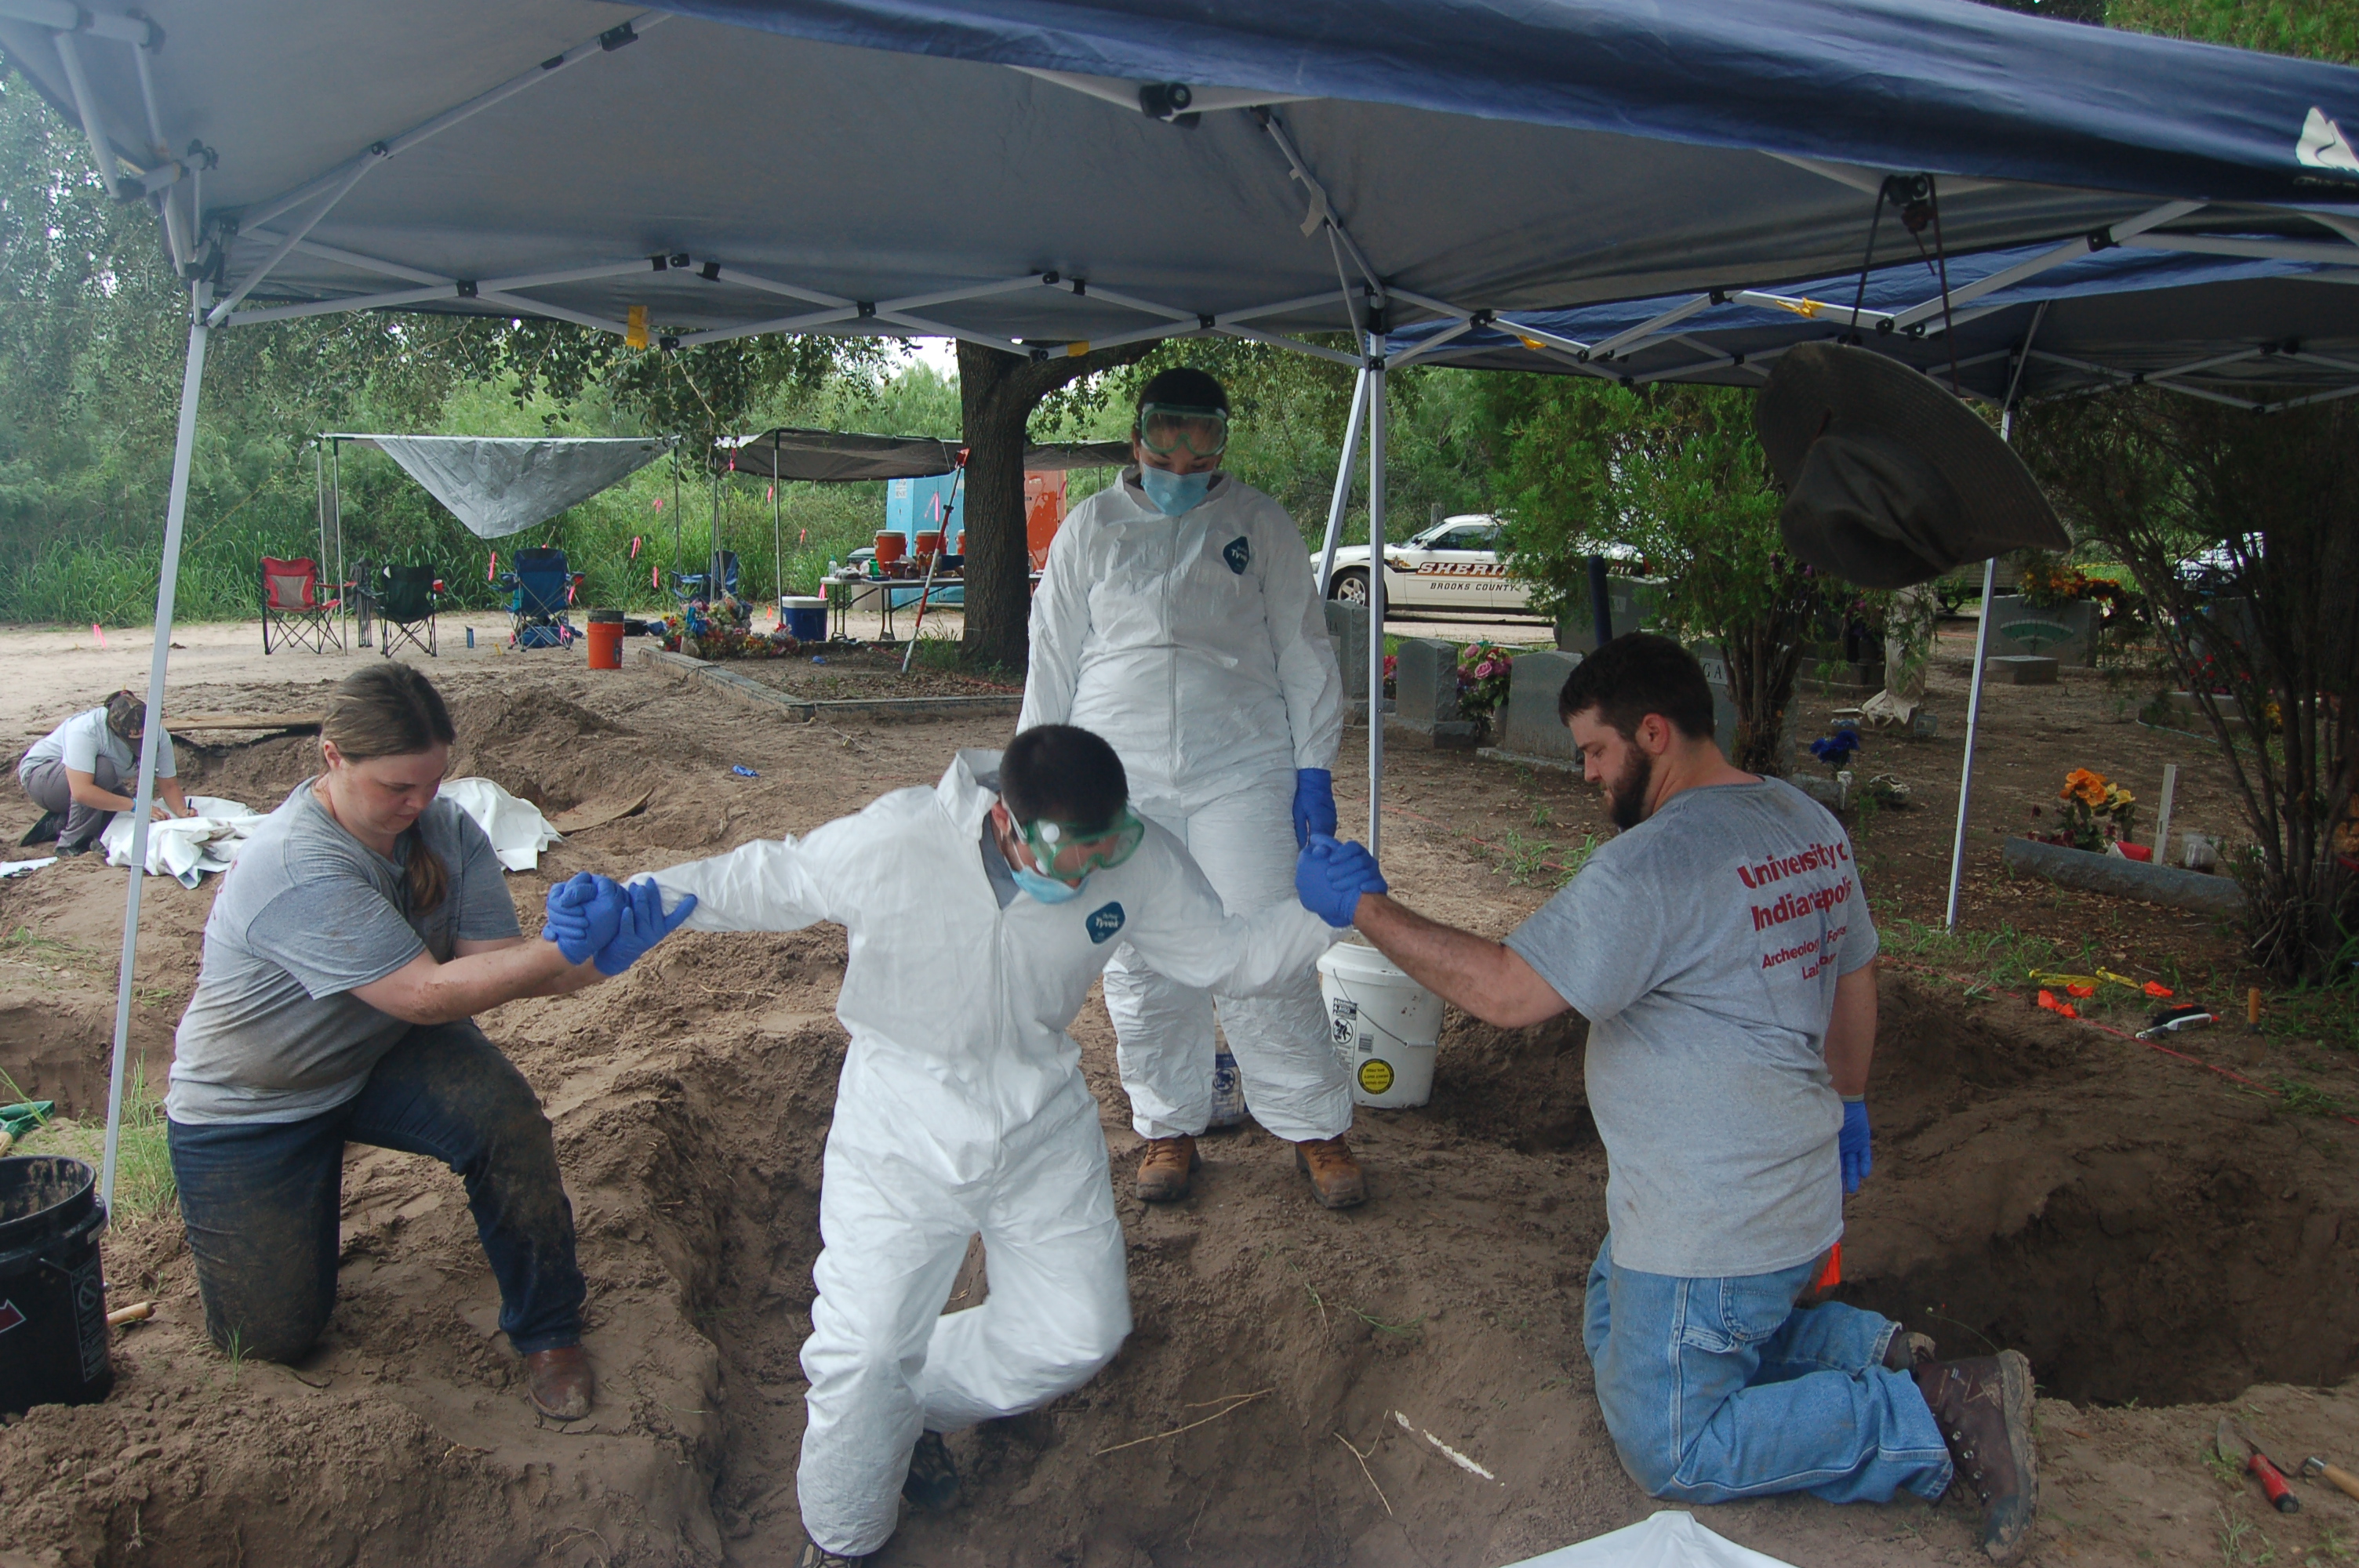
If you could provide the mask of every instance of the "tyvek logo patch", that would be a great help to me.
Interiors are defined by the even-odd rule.
[[[2359,173],[2359,156],[2336,122],[2328,118],[2320,108],[2312,106],[2297,142],[2296,157],[2302,166]]]
[[[1119,903],[1109,903],[1091,914],[1084,924],[1093,944],[1103,944],[1121,930],[1125,921],[1125,912]]]
[[[1243,575],[1248,570],[1251,563],[1251,552],[1249,541],[1245,536],[1239,536],[1224,546],[1222,555],[1234,574]]]

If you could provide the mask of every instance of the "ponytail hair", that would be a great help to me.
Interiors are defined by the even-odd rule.
[[[330,697],[322,724],[322,741],[332,742],[346,761],[357,762],[387,756],[415,754],[455,743],[455,730],[443,699],[423,674],[408,665],[389,661],[366,666],[340,681]],[[414,824],[404,835],[411,839],[405,877],[411,913],[426,913],[440,906],[449,892],[449,871]]]

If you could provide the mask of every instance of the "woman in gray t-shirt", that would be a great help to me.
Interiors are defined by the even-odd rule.
[[[526,1363],[533,1401],[547,1416],[570,1421],[588,1412],[593,1387],[580,1333],[584,1288],[549,1125],[531,1087],[470,1016],[518,997],[565,995],[623,968],[608,951],[574,964],[554,942],[525,940],[484,832],[438,792],[455,735],[445,704],[419,671],[391,662],[351,675],[335,688],[322,727],[323,773],[299,785],[251,838],[223,882],[206,925],[199,985],[178,1032],[167,1109],[171,1157],[211,1336],[246,1354],[286,1362],[308,1352],[335,1302],[342,1154],[348,1141],[435,1156],[461,1173],[502,1299],[501,1325]]]

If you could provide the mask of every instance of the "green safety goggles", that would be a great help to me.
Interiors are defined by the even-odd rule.
[[[1117,867],[1134,855],[1143,839],[1146,827],[1125,806],[1111,825],[1086,829],[1043,819],[1016,825],[1042,873],[1074,883],[1093,871]]]
[[[1147,449],[1159,456],[1169,456],[1183,448],[1198,458],[1218,457],[1225,449],[1228,438],[1228,413],[1225,409],[1147,403],[1140,410],[1136,434]]]

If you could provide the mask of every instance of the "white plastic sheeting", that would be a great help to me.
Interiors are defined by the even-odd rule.
[[[1626,1528],[1512,1564],[1509,1568],[1792,1568],[1783,1561],[1727,1541],[1697,1522],[1692,1513],[1667,1509]]]
[[[357,445],[373,445],[386,453],[479,537],[491,538],[515,534],[552,517],[614,484],[671,449],[667,440],[629,438],[514,438],[375,435],[341,438]]]
[[[514,796],[488,778],[469,777],[445,782],[440,793],[458,805],[484,830],[500,862],[508,871],[537,870],[540,851],[561,841],[561,838],[536,806]]]
[[[169,876],[193,889],[206,873],[224,871],[234,862],[245,841],[265,817],[243,803],[219,797],[190,795],[191,816],[151,823],[147,843],[147,874]],[[484,830],[503,868],[510,871],[537,870],[540,851],[562,840],[538,808],[485,778],[471,777],[446,782],[440,790]],[[109,865],[128,868],[132,863],[132,820],[129,813],[118,813],[101,837]]]

